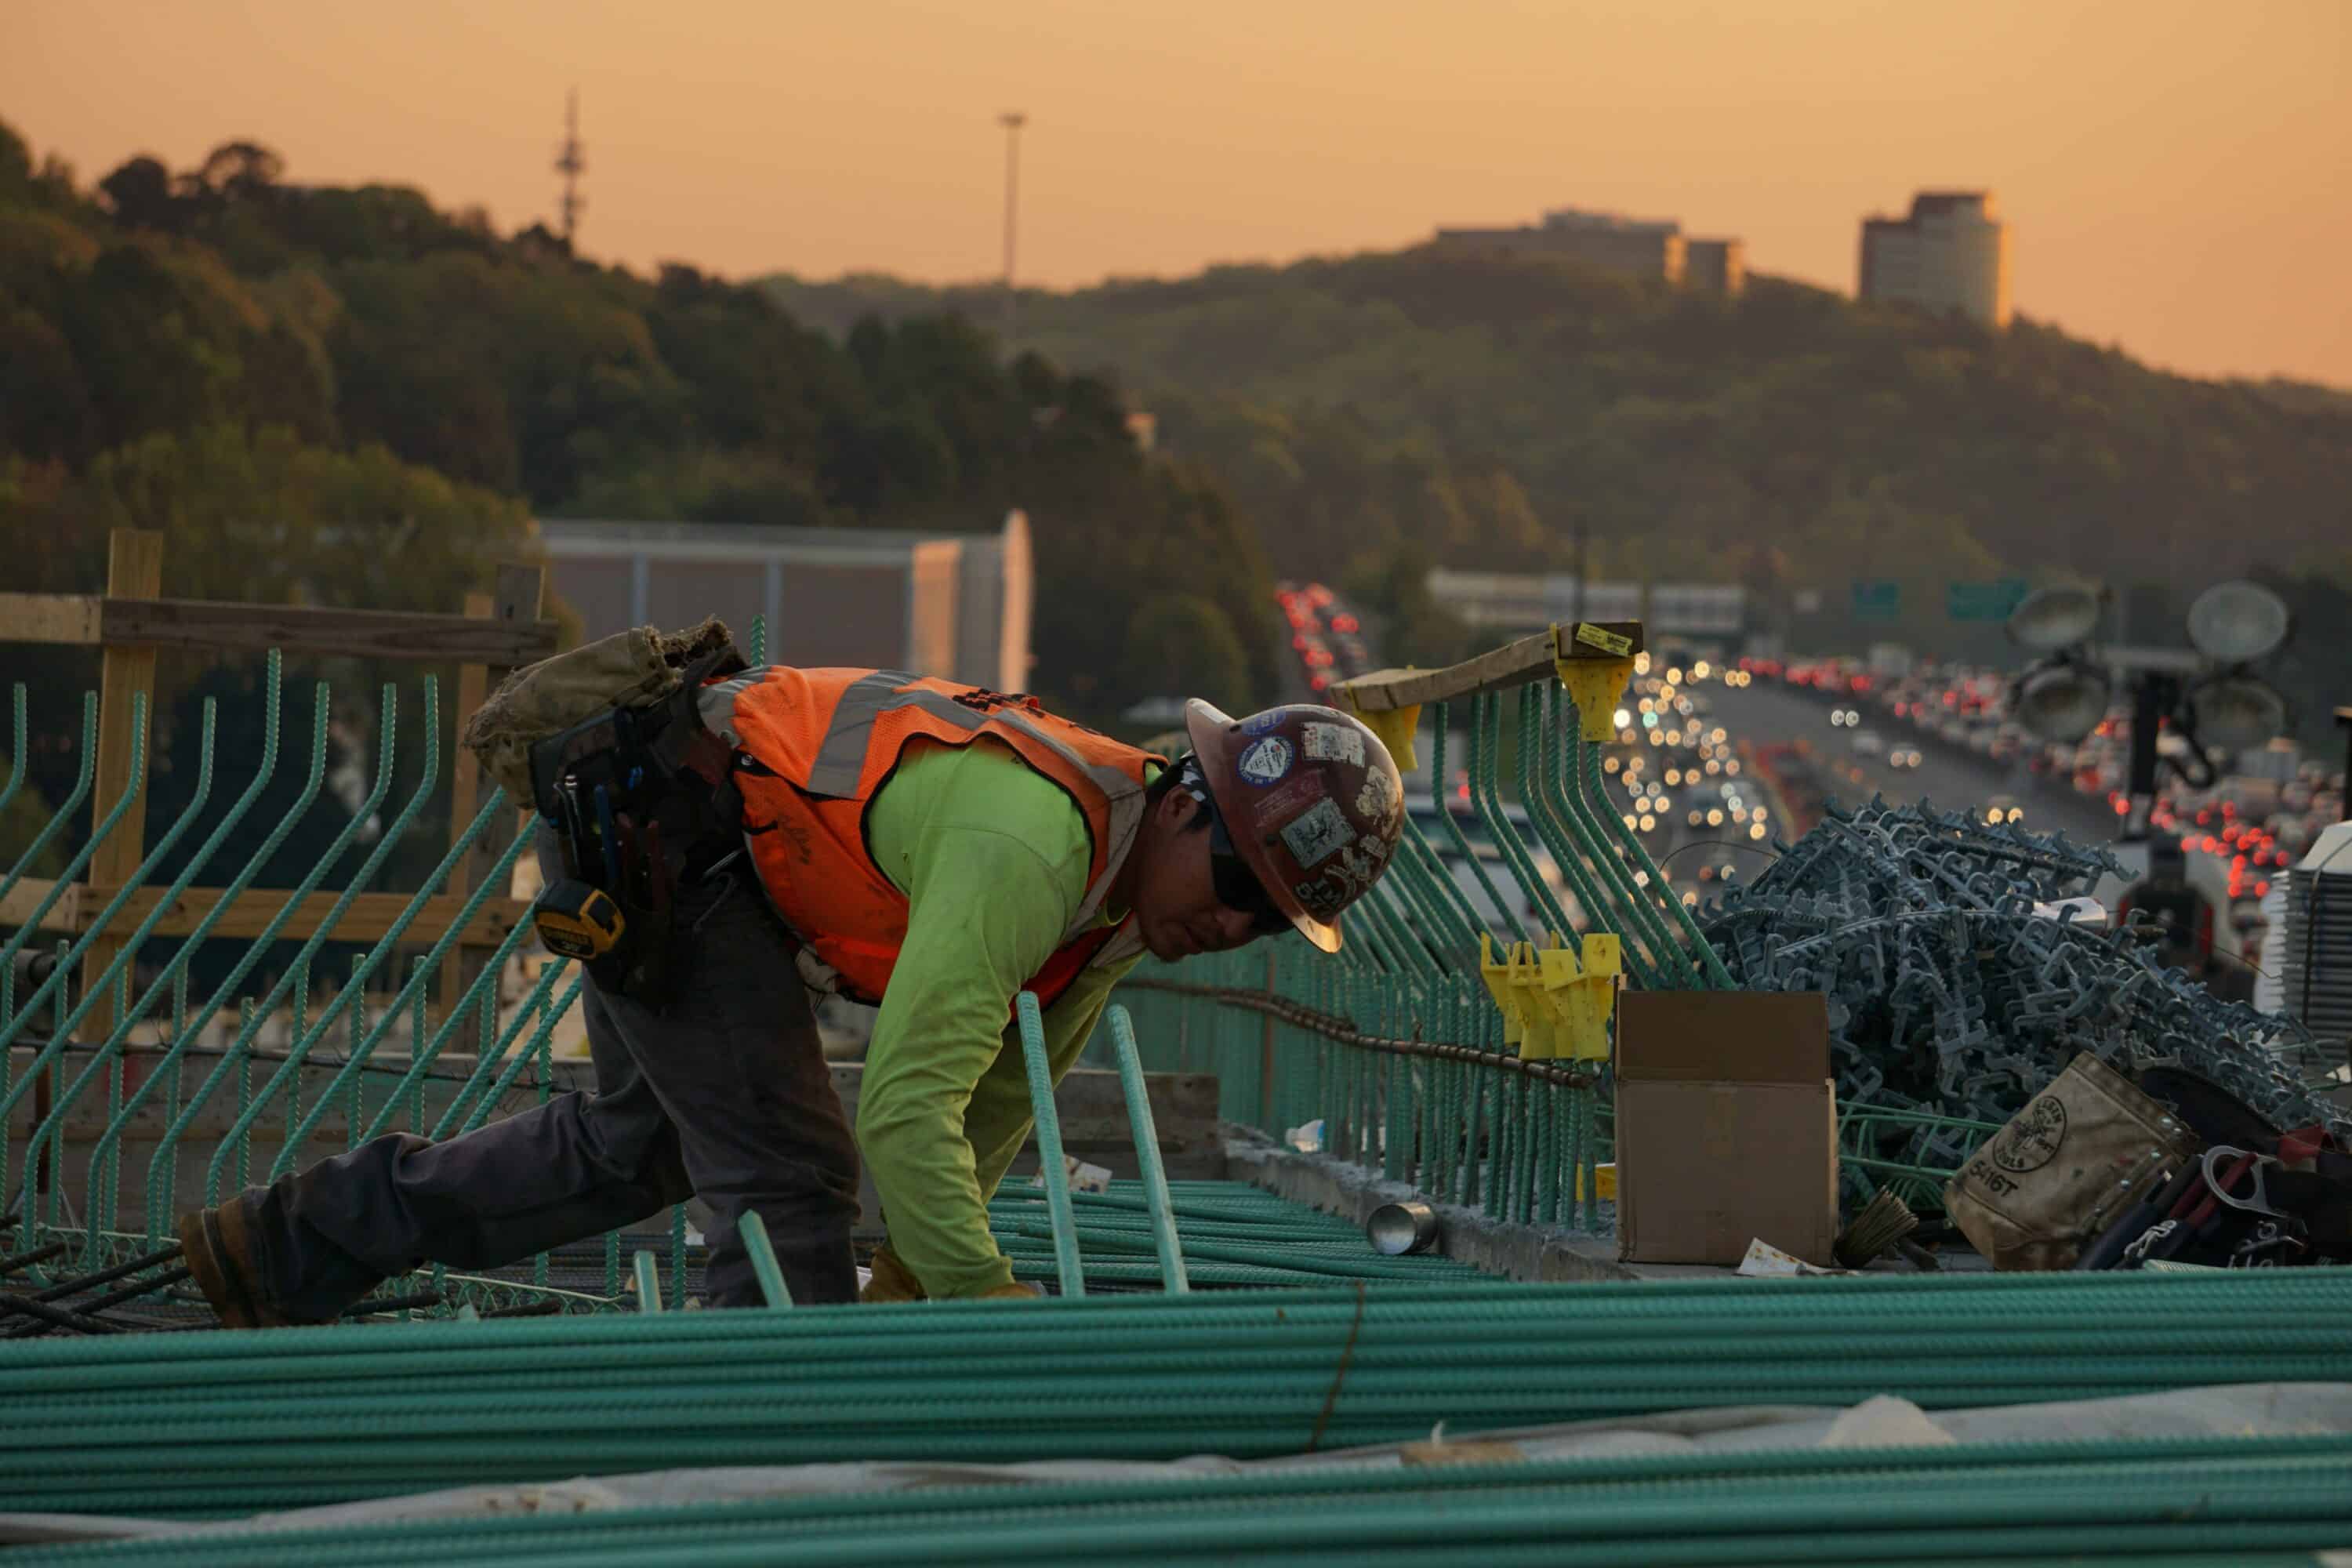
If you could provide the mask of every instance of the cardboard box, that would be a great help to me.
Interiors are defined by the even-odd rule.
[[[1619,1258],[1634,1262],[1738,1265],[1757,1238],[1817,1265],[1831,1266],[1837,1227],[1835,1105],[1830,1073],[1825,997],[1819,994],[1628,992],[1619,998],[1615,1104]]]

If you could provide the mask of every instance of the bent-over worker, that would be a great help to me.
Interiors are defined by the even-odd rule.
[[[1396,764],[1369,729],[1333,709],[1294,704],[1236,721],[1198,699],[1187,708],[1189,752],[1170,763],[1043,710],[1033,700],[890,671],[736,666],[693,694],[725,823],[679,858],[666,999],[653,1003],[589,975],[583,1008],[597,1085],[442,1142],[395,1132],[179,1220],[193,1278],[231,1327],[320,1321],[423,1262],[489,1269],[643,1220],[694,1194],[711,1210],[705,1300],[715,1307],[762,1301],[737,1226],[747,1212],[762,1217],[795,1303],[847,1302],[859,1295],[851,1249],[861,1149],[880,1196],[889,1238],[874,1258],[866,1300],[1026,1295],[990,1233],[986,1205],[1031,1131],[1031,1104],[1011,1005],[1022,988],[1039,994],[1055,1080],[1071,1068],[1116,983],[1146,951],[1163,961],[1230,949],[1291,928],[1327,952],[1339,946],[1339,914],[1383,872],[1404,814]],[[866,1059],[854,1139],[819,1046],[804,981],[880,1005]],[[559,874],[557,833],[542,826],[538,850],[551,882]]]

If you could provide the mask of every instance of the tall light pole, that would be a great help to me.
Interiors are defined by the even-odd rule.
[[[997,119],[1006,132],[1003,289],[1001,336],[1008,363],[1013,355],[1015,316],[1014,271],[1017,204],[1019,132],[1025,123],[1025,114],[1015,110],[1001,113]]]

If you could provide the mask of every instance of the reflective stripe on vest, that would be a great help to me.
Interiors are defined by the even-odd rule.
[[[901,672],[772,668],[751,670],[704,688],[700,700],[705,723],[754,765],[740,777],[753,860],[779,912],[856,994],[878,995],[904,931],[905,900],[866,852],[862,826],[866,805],[914,738],[959,746],[990,735],[1067,792],[1088,829],[1090,861],[1087,892],[1039,979],[1057,994],[1081,969],[1117,947],[1097,925],[1111,886],[1131,849],[1144,814],[1143,766],[1150,755],[998,693]],[[771,827],[784,831],[782,841],[763,837]]]

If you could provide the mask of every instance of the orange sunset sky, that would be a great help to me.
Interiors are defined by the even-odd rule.
[[[1517,222],[1560,204],[1679,217],[1691,233],[1743,237],[1751,268],[1852,291],[1860,217],[1904,208],[1916,187],[1991,187],[2011,224],[2020,311],[2193,374],[2292,375],[2352,385],[2352,0],[1780,0],[1401,3],[1397,0],[847,0],[838,3],[256,0],[16,0],[0,21],[0,116],[89,181],[142,150],[182,166],[236,135],[279,150],[297,182],[406,182],[449,205],[482,204],[506,229],[552,215],[563,93],[579,86],[589,164],[583,250],[638,267],[673,258],[733,275],[883,270],[932,281],[992,275],[1000,247],[1003,108],[1025,110],[1020,274],[1055,286],[1415,242],[1436,224]]]

